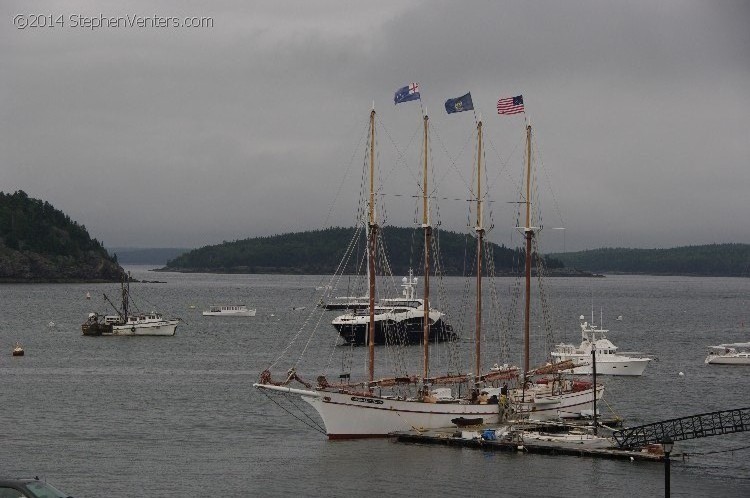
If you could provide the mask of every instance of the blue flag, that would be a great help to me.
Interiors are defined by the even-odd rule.
[[[394,104],[416,100],[420,100],[420,91],[418,83],[410,83],[409,85],[402,88],[396,91],[394,98]]]
[[[470,92],[462,96],[454,99],[450,99],[446,100],[445,104],[445,108],[448,114],[458,112],[466,111],[474,109],[472,100]]]

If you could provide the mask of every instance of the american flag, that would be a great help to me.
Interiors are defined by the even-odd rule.
[[[513,97],[507,98],[503,98],[498,101],[497,106],[498,114],[510,115],[524,112],[524,108],[523,97],[521,95]]]

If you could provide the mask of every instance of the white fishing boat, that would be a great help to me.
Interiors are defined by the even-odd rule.
[[[213,305],[209,307],[209,310],[201,312],[203,316],[237,316],[252,317],[256,315],[256,309],[248,309],[246,305],[240,305]]]
[[[652,358],[643,356],[628,356],[617,352],[618,348],[605,335],[610,331],[585,321],[584,315],[580,315],[580,323],[582,342],[577,346],[570,344],[558,344],[551,354],[555,361],[572,361],[575,366],[565,372],[581,375],[591,375],[593,371],[592,350],[595,350],[597,374],[624,376],[641,376]]]
[[[176,318],[165,319],[160,312],[152,311],[147,313],[143,312],[134,312],[130,295],[130,275],[123,275],[121,286],[121,304],[118,309],[105,293],[104,298],[116,311],[117,315],[101,315],[97,313],[89,313],[87,320],[81,326],[83,335],[92,336],[174,336],[180,320]]]
[[[472,374],[453,374],[437,377],[430,374],[430,326],[439,316],[430,314],[430,268],[432,244],[432,228],[429,217],[427,152],[428,118],[424,116],[424,142],[422,196],[423,203],[422,224],[424,235],[424,292],[417,311],[421,313],[422,375],[410,374],[378,379],[375,375],[375,333],[367,334],[367,379],[353,383],[348,373],[339,376],[340,383],[329,383],[323,375],[318,377],[315,386],[302,380],[298,375],[294,366],[288,370],[285,381],[272,381],[270,369],[263,372],[259,382],[253,385],[263,392],[274,392],[300,396],[319,413],[329,439],[375,437],[384,437],[396,431],[433,428],[450,426],[454,420],[476,419],[486,423],[498,423],[508,415],[507,405],[498,403],[498,396],[491,402],[481,391],[517,377],[517,368],[509,367],[481,373],[481,265],[477,263],[477,301],[475,370]],[[367,315],[363,322],[364,330],[375,331],[378,308],[376,304],[376,268],[384,268],[388,265],[376,265],[376,255],[380,255],[379,230],[375,200],[375,111],[371,111],[369,124],[368,147],[370,188],[366,215],[368,299]],[[477,195],[477,257],[480,262],[483,256],[482,195]],[[483,157],[481,135],[482,125],[480,121],[477,126],[478,138],[477,168],[479,173]],[[293,381],[301,382],[305,389],[288,386]],[[406,297],[413,298],[408,292],[413,283],[407,282]],[[477,182],[481,182],[481,174],[477,174]],[[461,392],[460,385],[468,386]],[[477,192],[483,192],[478,184]]]
[[[711,365],[750,365],[750,341],[743,343],[734,343],[722,344],[714,346],[709,346],[708,354],[704,362]]]

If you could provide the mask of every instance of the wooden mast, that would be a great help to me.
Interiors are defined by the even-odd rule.
[[[477,383],[481,375],[481,348],[482,302],[481,298],[482,286],[482,251],[484,231],[483,225],[482,214],[481,171],[482,145],[482,123],[480,120],[477,125],[478,142],[477,153],[477,220],[475,229],[477,233],[476,268],[477,266],[476,281],[476,317],[475,354],[476,358],[475,375]]]
[[[427,379],[429,375],[429,336],[430,328],[429,317],[430,303],[429,299],[430,283],[430,265],[431,227],[429,222],[428,199],[428,116],[424,116],[424,141],[423,182],[423,219],[424,241],[424,289],[423,304],[424,308],[423,331],[423,379]]]
[[[529,347],[530,335],[530,310],[531,288],[531,275],[532,241],[535,232],[531,226],[531,218],[530,214],[531,206],[531,190],[530,186],[531,176],[531,126],[527,124],[526,129],[526,217],[524,230],[526,243],[525,260],[525,306],[524,329],[524,376],[529,372],[530,346]]]
[[[370,189],[368,212],[368,256],[369,290],[369,315],[368,338],[369,357],[368,358],[369,380],[371,384],[374,380],[374,346],[375,324],[375,264],[377,232],[377,225],[375,217],[374,165],[374,149],[375,133],[374,129],[375,115],[375,111],[373,107],[370,116]]]

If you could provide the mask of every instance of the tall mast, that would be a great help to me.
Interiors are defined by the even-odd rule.
[[[476,284],[476,319],[475,352],[476,360],[475,375],[477,382],[481,374],[481,349],[482,301],[481,297],[482,287],[482,251],[484,231],[483,225],[482,214],[481,169],[482,147],[482,123],[480,120],[477,125],[478,142],[477,155],[477,219],[475,229],[477,233],[477,246],[476,259],[477,263]]]
[[[127,321],[129,314],[129,285],[130,277],[129,273],[123,272],[123,281],[121,286],[122,300],[121,308],[124,320]]]
[[[524,341],[524,376],[529,370],[529,366],[530,348],[529,344],[530,336],[530,310],[531,288],[531,265],[532,243],[534,232],[531,226],[531,218],[530,214],[531,206],[531,190],[530,186],[531,174],[531,126],[527,124],[526,131],[526,218],[524,231],[526,241],[525,264],[525,278],[526,282],[525,293]]]
[[[374,129],[375,111],[373,107],[370,116],[370,190],[368,212],[368,225],[369,229],[368,238],[368,262],[369,284],[369,320],[368,333],[369,361],[368,365],[369,371],[369,380],[371,384],[374,380],[374,345],[375,323],[375,264],[377,232],[377,225],[375,217],[374,165],[374,149],[375,133]]]
[[[424,289],[423,304],[424,308],[423,331],[423,379],[427,380],[429,373],[429,334],[430,328],[429,317],[430,303],[429,299],[430,283],[430,265],[431,227],[429,222],[428,197],[428,116],[424,116],[424,135],[423,188],[423,219],[424,241]]]

